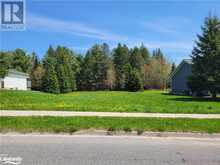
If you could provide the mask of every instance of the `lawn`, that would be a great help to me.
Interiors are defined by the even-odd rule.
[[[114,131],[123,130],[127,132],[134,131],[141,133],[144,131],[158,131],[185,132],[220,133],[220,120],[216,119],[184,119],[152,118],[123,118],[101,117],[1,117],[0,124],[0,132],[6,133],[7,132],[19,132],[23,133],[38,132],[44,132],[59,133],[61,132],[72,133],[78,130],[91,129]]]
[[[129,92],[111,91],[89,92],[74,92],[66,94],[62,94],[58,95],[39,92],[29,91],[14,91],[0,90],[0,109],[4,109],[25,110],[55,110],[78,111],[86,111],[109,112],[140,112],[173,113],[216,113],[220,114],[220,98],[215,100],[202,98],[194,98],[187,96],[179,96],[169,95],[166,91],[152,90],[141,92]]]

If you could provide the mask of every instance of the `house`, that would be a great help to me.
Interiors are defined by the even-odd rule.
[[[14,69],[9,69],[7,74],[4,78],[0,78],[0,89],[10,89],[23,90],[27,90],[31,88],[31,82],[28,74],[23,72],[18,71]]]
[[[188,86],[187,84],[188,78],[192,73],[192,60],[188,59],[186,59],[182,61],[177,68],[173,73],[171,76],[171,89],[173,94],[177,94],[190,93],[191,91]]]

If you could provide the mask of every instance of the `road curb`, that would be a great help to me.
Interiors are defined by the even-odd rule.
[[[116,131],[112,132],[104,130],[82,130],[71,134],[67,133],[46,133],[48,132],[42,133],[24,133],[14,132],[0,133],[0,136],[59,136],[78,137],[82,137],[86,136],[95,137],[127,137],[154,138],[176,139],[205,139],[203,140],[208,139],[219,140],[220,142],[220,133],[215,133],[211,134],[205,133],[200,133],[172,132],[151,132],[147,131],[142,133],[141,135],[137,135],[137,133],[136,131],[128,132],[120,131]]]

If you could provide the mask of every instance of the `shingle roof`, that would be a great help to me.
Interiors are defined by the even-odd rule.
[[[193,64],[192,59],[184,59],[183,61],[191,65]]]
[[[10,69],[9,68],[8,73],[12,73],[15,74],[29,77],[29,74],[15,70],[16,69]]]
[[[189,65],[192,65],[193,63],[191,59],[184,59],[178,66],[175,71],[171,74],[170,78],[172,78],[174,75],[175,77],[175,75],[181,68],[184,64],[185,63]]]

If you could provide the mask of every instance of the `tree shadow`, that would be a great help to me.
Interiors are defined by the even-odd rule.
[[[197,97],[182,97],[180,98],[169,98],[169,100],[171,100],[183,102],[219,102],[220,104],[220,98],[215,98],[215,99],[208,97],[210,98],[205,97],[207,98]]]
[[[170,93],[162,93],[160,94],[165,95],[174,96],[174,94],[173,94],[169,92]]]

